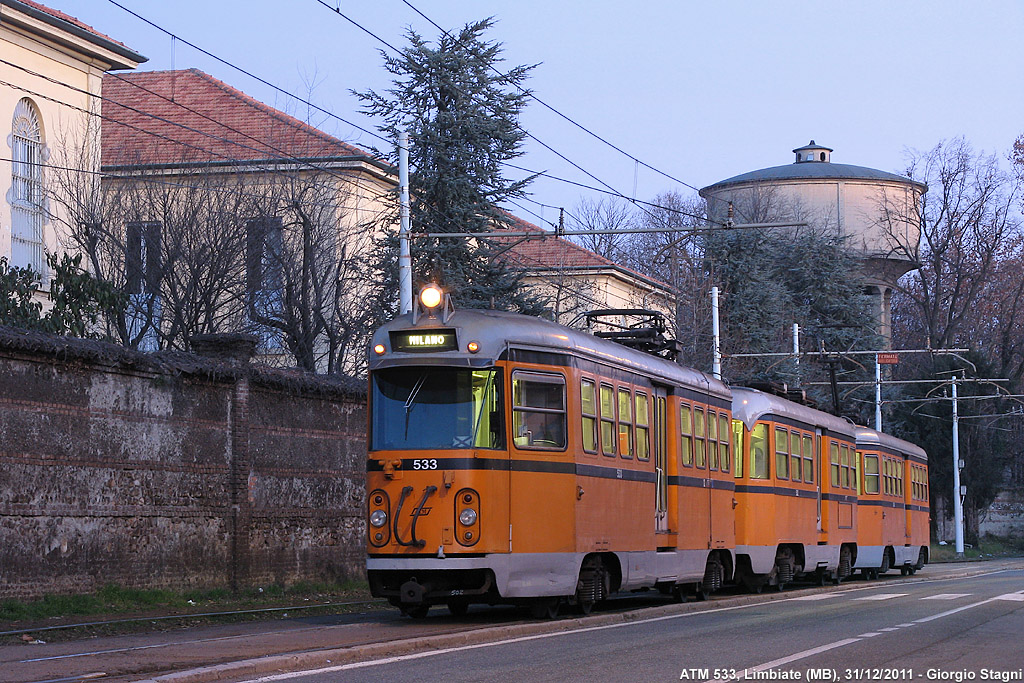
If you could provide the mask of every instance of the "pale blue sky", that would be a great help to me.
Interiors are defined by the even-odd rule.
[[[605,0],[409,0],[414,6],[448,30],[493,14],[500,21],[489,37],[504,42],[509,63],[539,63],[529,84],[541,99],[641,160],[697,188],[746,171],[792,162],[790,150],[814,139],[835,149],[832,160],[900,172],[907,148],[928,149],[941,139],[962,135],[976,147],[1006,157],[1015,138],[1024,132],[1024,4],[1014,0],[986,2],[863,0],[856,2],[609,2]],[[307,96],[307,81],[316,80],[310,99],[340,117],[372,129],[348,91],[387,87],[379,42],[315,0],[164,0],[118,0],[121,4],[183,38],[290,91]],[[274,106],[306,119],[305,107],[166,36],[106,0],[42,0],[76,17],[149,57],[143,70],[197,67]],[[627,196],[646,199],[666,190],[690,191],[630,160],[533,103],[523,118],[524,126],[539,139]],[[382,38],[400,47],[407,25],[432,39],[438,32],[400,0],[324,0]],[[597,183],[531,141],[520,164],[590,185]],[[533,185],[535,201],[571,209],[585,191],[553,180]],[[345,140],[366,147],[380,142],[355,129],[314,112],[308,120]],[[557,220],[557,211],[523,204],[547,221]],[[523,218],[539,223],[538,216],[516,210]]]

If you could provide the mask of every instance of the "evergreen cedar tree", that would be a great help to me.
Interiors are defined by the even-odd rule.
[[[705,267],[712,278],[723,290],[722,316],[724,328],[728,330],[726,352],[767,353],[783,351],[791,347],[790,331],[794,322],[800,325],[802,338],[816,347],[821,343],[829,351],[876,350],[880,341],[875,332],[871,306],[859,281],[857,262],[842,238],[819,230],[803,229],[797,232],[762,230],[709,232],[704,241]],[[778,357],[733,363],[729,379],[741,383],[769,381],[797,384],[791,363],[778,363]],[[830,398],[820,404],[831,407]]]
[[[412,231],[423,233],[463,232],[486,233],[509,224],[509,217],[497,207],[503,202],[525,197],[525,188],[534,176],[512,181],[504,176],[503,163],[520,156],[526,133],[518,121],[530,93],[522,86],[533,66],[502,67],[502,44],[484,40],[483,35],[494,23],[491,18],[465,25],[457,34],[443,33],[435,47],[410,28],[407,34],[408,44],[397,57],[383,54],[385,68],[393,75],[393,87],[381,93],[371,91],[354,94],[363,102],[364,113],[382,120],[379,130],[388,138],[397,141],[402,130],[409,132],[411,215]],[[412,241],[414,289],[427,282],[435,282],[451,293],[456,306],[467,308],[495,308],[537,315],[543,312],[543,301],[523,288],[521,272],[501,259],[505,245],[500,239],[418,238]],[[397,267],[398,240],[390,229],[370,260],[368,276],[380,284],[375,309],[382,322],[397,313],[398,286]],[[394,214],[385,219],[396,223]]]

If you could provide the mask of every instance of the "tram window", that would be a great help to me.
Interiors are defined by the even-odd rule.
[[[500,371],[492,369],[397,367],[379,370],[371,374],[370,447],[374,450],[420,450],[464,448],[505,449],[504,392]]]
[[[703,409],[694,406],[694,433],[695,463],[696,467],[702,469],[706,468],[705,439],[705,414]]]
[[[801,481],[801,465],[800,442],[800,434],[794,431],[790,433],[790,452],[792,461],[791,468],[791,479],[794,481]]]
[[[754,479],[769,479],[768,460],[768,428],[766,424],[762,423],[757,423],[750,434],[750,476]]]
[[[636,446],[636,454],[638,460],[649,460],[650,453],[649,407],[647,394],[637,392],[635,396]]]
[[[565,380],[561,375],[521,372],[516,371],[512,375],[513,391],[513,413],[514,443],[517,447],[533,449],[565,449],[566,442]]]
[[[844,444],[840,447],[841,480],[843,488],[851,488],[851,483],[850,450],[848,446]]]
[[[615,440],[615,417],[614,390],[612,386],[601,383],[600,390],[600,405],[601,439],[602,451],[604,455],[614,457],[616,453]]]
[[[582,429],[583,451],[590,453],[597,453],[597,408],[596,385],[593,380],[581,379],[581,395]]]
[[[743,423],[739,420],[732,420],[733,439],[734,471],[734,477],[739,478],[743,477]]]
[[[875,454],[864,454],[864,484],[865,492],[869,494],[879,494],[879,471],[878,456]]]
[[[633,429],[631,393],[629,389],[620,387],[618,390],[618,414],[619,418],[618,429],[619,453],[622,458],[633,458]]]
[[[806,435],[802,437],[802,451],[804,464],[803,471],[803,479],[805,483],[814,483],[814,473],[815,469],[814,464],[813,441],[812,437]]]
[[[719,456],[722,472],[728,472],[730,468],[729,440],[730,436],[729,423],[729,418],[725,413],[720,413],[719,416]]]
[[[838,488],[840,484],[839,446],[834,442],[830,442],[830,478],[831,486]]]
[[[789,475],[788,432],[784,429],[776,427],[775,432],[775,449],[776,477],[782,479],[788,479]]]
[[[718,451],[717,416],[715,412],[708,410],[707,415],[707,427],[708,431],[707,440],[708,462],[710,470],[717,470],[719,466],[718,457]]]
[[[683,465],[688,467],[693,465],[692,430],[692,413],[690,404],[682,403],[680,409],[680,431],[681,461]]]
[[[904,474],[903,467],[901,462],[897,462],[897,477],[898,495],[903,496],[904,494]]]

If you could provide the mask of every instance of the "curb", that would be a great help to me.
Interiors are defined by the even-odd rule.
[[[814,591],[817,587],[780,592],[739,596],[705,602],[694,602],[666,605],[621,612],[555,620],[479,628],[466,631],[337,648],[262,657],[197,668],[134,680],[138,683],[206,683],[236,678],[294,672],[456,647],[480,644],[505,639],[560,632],[569,632],[585,628],[632,622],[654,617],[678,615],[722,608],[743,606],[793,598]],[[979,567],[952,575],[900,577],[898,584],[915,583],[948,578],[963,578],[999,570],[1000,567]],[[877,587],[885,584],[856,582],[832,587],[843,592]]]

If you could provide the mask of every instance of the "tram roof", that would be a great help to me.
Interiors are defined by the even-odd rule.
[[[472,356],[463,350],[432,353],[432,358],[448,358],[477,366],[482,359],[497,359],[510,348],[533,350],[550,353],[569,353],[643,375],[658,378],[672,385],[700,389],[728,398],[730,389],[725,383],[695,369],[577,330],[537,317],[502,311],[475,309],[459,309],[450,315],[447,323],[422,317],[414,327],[411,314],[399,316],[386,324],[375,333],[373,343],[388,343],[391,331],[415,329],[426,331],[437,328],[456,328],[460,330],[460,345],[473,340],[480,344],[480,351]],[[423,353],[404,353],[391,351],[391,360],[412,363],[425,360]],[[371,366],[379,365],[373,357],[371,352]]]
[[[920,447],[915,444],[868,427],[858,426],[856,433],[856,442],[858,447],[867,446],[873,446],[892,451],[921,460],[927,461],[927,453]]]
[[[784,418],[822,428],[830,432],[841,434],[853,439],[856,431],[855,425],[842,418],[789,400],[776,395],[745,387],[733,387],[732,409],[734,419],[742,420],[748,429],[752,429],[758,420],[767,415],[779,418]]]

